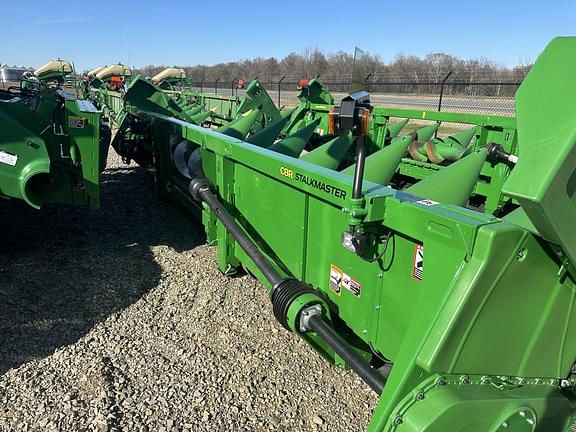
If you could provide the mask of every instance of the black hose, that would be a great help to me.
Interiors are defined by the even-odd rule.
[[[352,197],[354,199],[358,199],[362,197],[362,188],[363,184],[364,170],[366,155],[366,141],[364,136],[360,136],[357,138],[356,149],[356,164],[353,182]]]
[[[215,195],[206,184],[197,189],[198,196],[209,206],[212,211],[238,243],[270,283],[274,287],[282,281],[282,278],[276,270],[248,236],[244,230],[221,204]]]
[[[347,342],[326,323],[319,314],[310,316],[308,322],[308,326],[330,346],[379,396],[382,392],[387,379],[376,370],[371,367],[367,362],[354,352]]]
[[[314,292],[306,284],[291,278],[283,279],[242,228],[221,204],[216,196],[211,190],[209,182],[205,179],[194,179],[190,184],[190,192],[194,199],[205,202],[258,268],[273,287],[272,294],[272,301],[276,318],[289,330],[286,320],[289,307],[296,298],[307,292]],[[374,369],[351,348],[345,340],[322,319],[321,315],[312,315],[308,321],[308,327],[312,330],[332,348],[376,393],[381,394],[386,381],[385,377]]]

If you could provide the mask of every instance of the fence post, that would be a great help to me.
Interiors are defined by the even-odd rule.
[[[444,90],[444,86],[449,77],[452,75],[453,71],[449,71],[446,75],[442,80],[440,84],[440,91],[438,107],[437,111],[440,112],[441,110],[443,95]]]
[[[215,81],[215,94],[219,93],[218,92],[218,84],[219,82],[222,77],[218,77]]]
[[[200,82],[200,93],[203,93],[203,84],[205,80],[205,78],[203,78]]]
[[[231,85],[231,96],[234,96],[234,86],[236,82],[238,79],[238,77],[236,77],[232,80]],[[237,95],[237,90],[236,93]]]
[[[282,76],[278,82],[278,109],[280,109],[281,103],[281,84],[284,79],[285,79],[285,75],[283,76]]]

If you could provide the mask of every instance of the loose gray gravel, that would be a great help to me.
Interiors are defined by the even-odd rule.
[[[124,165],[112,154],[102,182],[102,210],[53,207],[37,212],[22,205],[0,202],[0,405],[0,431],[364,431],[376,402],[375,394],[353,373],[333,366],[322,360],[309,346],[285,330],[274,320],[266,290],[249,276],[226,278],[215,267],[215,249],[204,244],[203,230],[199,223],[176,207],[155,197],[151,178],[140,168]]]

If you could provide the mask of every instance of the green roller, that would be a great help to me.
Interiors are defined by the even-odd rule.
[[[387,131],[387,136],[388,138],[392,138],[396,137],[409,121],[409,119],[406,119],[399,122],[392,123],[388,124]]]
[[[320,123],[320,119],[318,119],[289,136],[269,147],[269,149],[292,157],[298,157],[310,139],[315,130]]]
[[[469,145],[476,132],[476,127],[473,127],[443,139],[437,138],[426,143],[425,148],[429,159],[434,163],[440,163],[446,160],[451,161],[455,161],[460,159],[470,151]]]
[[[250,136],[246,139],[246,143],[247,142],[260,147],[268,147],[272,145],[276,140],[281,133],[284,127],[289,120],[289,116],[286,117],[282,117],[278,120],[269,126]]]
[[[247,112],[241,116],[227,124],[220,127],[217,131],[226,135],[239,139],[243,139],[247,136],[255,122],[260,113],[260,109],[254,109]]]
[[[437,173],[426,178],[404,190],[408,193],[445,204],[451,204],[459,206],[465,206],[474,189],[484,163],[488,154],[485,148],[458,161],[447,167],[443,168]]]
[[[200,112],[196,114],[191,116],[192,121],[196,124],[201,125],[208,118],[212,115],[212,111],[203,111],[205,112]]]
[[[384,185],[387,185],[396,171],[410,144],[418,137],[422,139],[429,139],[435,131],[438,127],[438,123],[418,129],[411,134],[403,136],[402,138],[394,138],[390,145],[374,153],[366,158],[365,164],[364,179],[368,181]],[[352,165],[341,172],[354,176],[355,165]]]
[[[425,162],[428,158],[424,144],[425,142],[429,141],[436,132],[439,126],[439,122],[431,125],[421,128],[414,132],[416,136],[414,142],[411,143],[408,149],[410,154],[413,159],[421,162]]]
[[[330,169],[336,169],[344,157],[349,148],[352,143],[352,136],[349,134],[337,137],[300,158],[306,161]]]

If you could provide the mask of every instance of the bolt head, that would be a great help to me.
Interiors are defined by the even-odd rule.
[[[502,422],[501,426],[504,428],[508,428],[509,427],[509,423],[507,421],[503,421],[505,422]]]
[[[397,416],[394,420],[394,424],[397,425],[399,425],[403,423],[403,420],[401,416]]]

